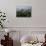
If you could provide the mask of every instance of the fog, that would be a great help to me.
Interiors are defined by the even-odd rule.
[[[32,5],[30,4],[20,4],[16,6],[17,11],[18,10],[23,9],[27,9],[32,8]]]

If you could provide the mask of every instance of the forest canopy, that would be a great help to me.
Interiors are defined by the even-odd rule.
[[[32,16],[32,12],[31,8],[27,9],[21,9],[16,11],[16,17],[31,17]]]

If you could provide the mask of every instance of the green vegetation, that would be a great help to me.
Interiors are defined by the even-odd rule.
[[[16,13],[16,17],[31,17],[31,9],[20,9],[22,10],[17,10]]]

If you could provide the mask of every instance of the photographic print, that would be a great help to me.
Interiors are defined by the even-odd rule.
[[[22,5],[17,5],[16,8],[16,17],[32,17],[32,5],[30,4],[23,4],[25,5],[20,4]]]

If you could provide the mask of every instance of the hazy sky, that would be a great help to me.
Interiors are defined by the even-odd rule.
[[[20,9],[24,8],[22,9],[27,9],[32,7],[32,5],[30,4],[18,4],[20,5],[16,5],[17,10],[18,8]]]

